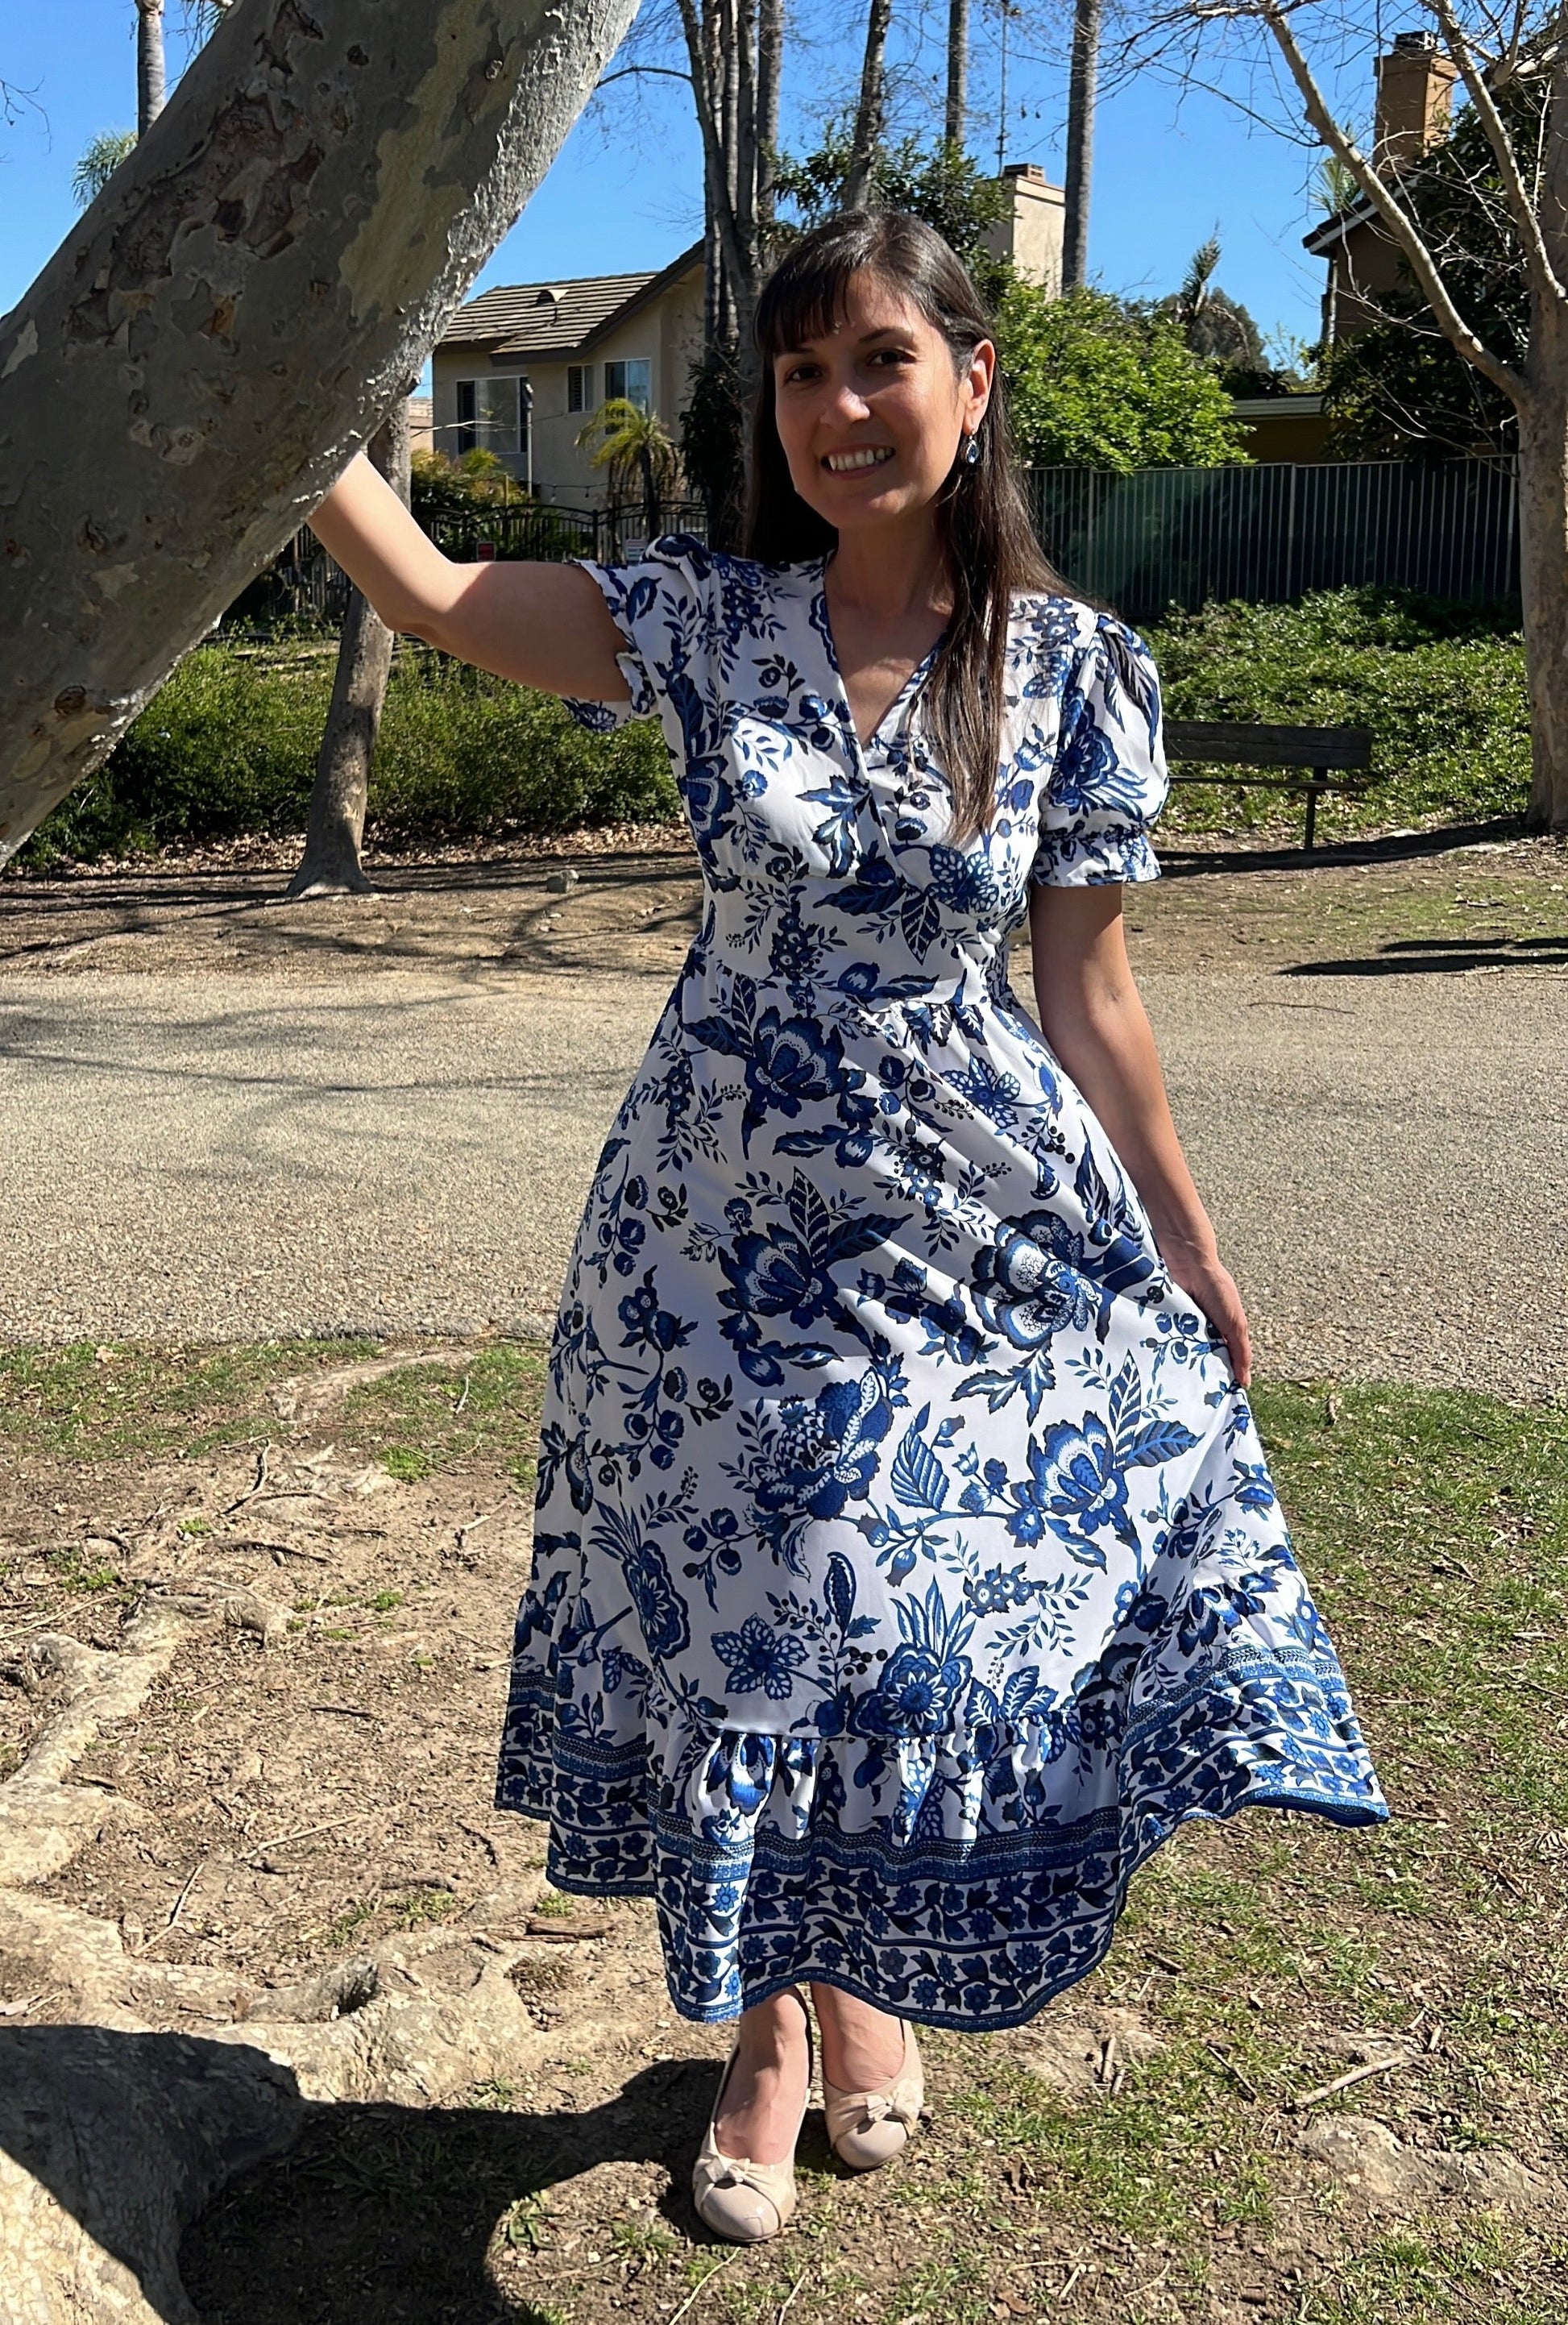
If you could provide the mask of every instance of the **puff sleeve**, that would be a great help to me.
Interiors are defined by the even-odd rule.
[[[711,652],[711,601],[715,582],[714,563],[704,544],[690,535],[670,534],[650,542],[642,557],[624,565],[575,560],[599,587],[623,644],[615,659],[630,687],[630,700],[601,702],[563,697],[565,706],[577,723],[595,733],[608,733],[636,718],[662,714],[673,694],[687,696],[695,684],[701,690]]]
[[[1114,616],[1102,612],[1069,664],[1064,685],[1057,743],[1050,773],[1041,794],[1037,852],[1028,876],[1036,885],[1073,886],[1143,881],[1159,876],[1148,832],[1166,800],[1169,781],[1163,750],[1158,680],[1152,658],[1140,638]]]

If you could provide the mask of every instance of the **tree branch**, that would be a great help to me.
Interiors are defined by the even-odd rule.
[[[1442,29],[1450,53],[1458,67],[1471,102],[1495,158],[1515,227],[1522,245],[1536,295],[1562,301],[1565,294],[1546,247],[1540,223],[1523,181],[1512,139],[1452,8],[1451,0],[1427,0]]]
[[[1524,377],[1493,354],[1463,320],[1415,219],[1388,184],[1335,120],[1291,28],[1287,11],[1278,0],[1262,0],[1259,13],[1283,54],[1309,119],[1331,151],[1341,160],[1396,236],[1437,320],[1457,351],[1522,410],[1530,393]]]

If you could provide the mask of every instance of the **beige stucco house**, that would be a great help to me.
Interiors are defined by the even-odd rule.
[[[690,369],[702,349],[704,255],[698,243],[660,271],[511,286],[487,291],[460,310],[432,354],[435,448],[453,458],[481,446],[495,452],[520,481],[553,504],[586,508],[604,504],[603,478],[576,439],[600,404],[616,395],[659,412],[675,435]]]
[[[659,272],[531,283],[490,290],[462,307],[432,354],[433,444],[452,458],[482,446],[495,452],[513,475],[548,503],[586,509],[604,504],[604,479],[575,440],[599,404],[619,394],[658,412],[676,436],[692,366],[702,350],[704,250],[697,243]],[[988,237],[995,250],[1055,294],[1061,282],[1063,195],[1035,165],[1022,164],[1003,172],[1013,194],[1011,210]]]

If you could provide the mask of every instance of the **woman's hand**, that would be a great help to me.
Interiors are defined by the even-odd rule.
[[[1204,1251],[1177,1241],[1167,1250],[1162,1243],[1161,1253],[1173,1281],[1187,1292],[1227,1347],[1239,1387],[1247,1388],[1251,1378],[1251,1355],[1249,1326],[1238,1286],[1213,1250]]]

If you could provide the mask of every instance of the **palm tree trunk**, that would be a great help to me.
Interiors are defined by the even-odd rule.
[[[851,153],[842,191],[842,206],[848,210],[863,207],[870,195],[873,168],[881,144],[884,122],[884,68],[886,42],[892,0],[870,0],[860,93],[853,134]]]
[[[1067,120],[1062,288],[1066,291],[1084,287],[1087,280],[1088,231],[1102,0],[1075,0]]]
[[[357,588],[352,588],[345,613],[332,697],[318,762],[303,857],[285,894],[289,899],[373,890],[361,857],[370,774],[392,657],[394,635]],[[368,446],[371,459],[407,504],[410,491],[408,398],[403,394]]]
[[[143,135],[163,109],[166,99],[166,64],[163,23],[164,0],[137,0],[138,136]]]
[[[945,138],[951,146],[963,148],[966,128],[969,29],[969,0],[950,0],[947,42]]]

